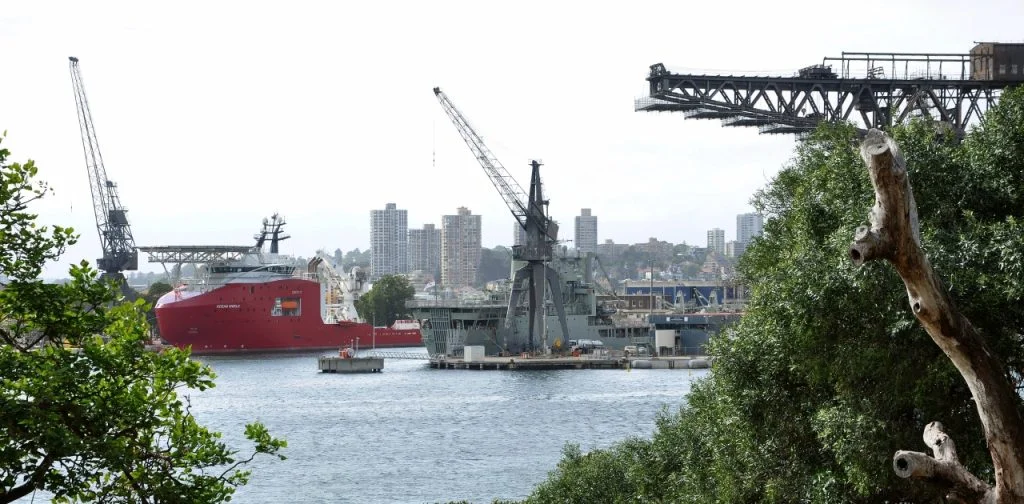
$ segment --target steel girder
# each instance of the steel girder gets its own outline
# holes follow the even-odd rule
[[[1003,87],[1014,84],[1010,82],[941,79],[826,78],[734,76],[671,74],[658,64],[653,66],[649,78],[650,96],[636,100],[634,110],[652,112],[681,112],[686,117],[700,119],[721,119],[724,126],[754,126],[766,134],[789,133],[803,134],[813,130],[820,121],[851,121],[861,128],[886,129],[915,115],[927,116],[950,125],[957,133],[962,134],[968,124],[979,119],[998,98]]]
[[[250,246],[208,246],[199,245],[195,246],[161,246],[137,247],[138,251],[148,253],[148,262],[153,263],[186,264],[197,264],[225,260],[237,260],[254,249]]]

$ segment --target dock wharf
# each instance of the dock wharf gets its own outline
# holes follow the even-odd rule
[[[709,357],[686,357],[682,356],[662,357],[634,357],[624,358],[579,356],[573,357],[528,356],[508,357],[481,357],[468,359],[446,356],[438,356],[430,359],[430,367],[438,369],[499,370],[548,370],[573,369],[710,369],[713,359]]]
[[[378,373],[382,371],[384,366],[384,357],[353,357],[331,356],[320,356],[318,360],[318,367],[321,372],[326,373]]]

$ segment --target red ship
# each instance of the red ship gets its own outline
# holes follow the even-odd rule
[[[289,237],[281,235],[284,220],[275,214],[270,222],[265,220],[262,233],[257,235],[257,245],[237,260],[211,262],[198,268],[196,279],[162,296],[154,306],[161,339],[180,348],[191,347],[193,354],[285,351],[336,350],[344,346],[367,348],[410,347],[422,345],[419,322],[411,320],[399,320],[389,327],[376,327],[360,320],[353,303],[363,289],[365,279],[357,267],[345,275],[340,274],[325,257],[318,255],[308,262],[304,270],[278,255],[278,242]],[[268,236],[271,240],[270,254],[262,253],[263,245]]]

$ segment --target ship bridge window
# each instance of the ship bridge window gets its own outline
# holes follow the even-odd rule
[[[275,299],[274,305],[270,312],[272,316],[301,316],[301,298],[297,297],[279,297]]]

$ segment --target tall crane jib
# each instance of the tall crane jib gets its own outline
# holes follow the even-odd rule
[[[545,281],[550,288],[551,299],[557,312],[564,342],[570,340],[561,290],[561,283],[556,272],[547,264],[552,258],[552,250],[557,241],[558,226],[549,218],[547,210],[548,200],[544,199],[539,171],[540,163],[535,160],[531,162],[531,183],[528,195],[484,144],[482,139],[442,91],[436,87],[432,90],[445,111],[468,146],[499,192],[519,224],[526,231],[526,244],[513,246],[513,259],[527,263],[515,272],[512,279],[513,288],[505,320],[506,327],[511,325],[515,310],[523,296],[527,296],[529,318],[530,350],[534,349],[536,343],[542,340],[541,333],[545,316]]]
[[[119,198],[116,184],[107,178],[79,67],[79,60],[75,57],[69,57],[71,74],[83,149],[89,180],[94,213],[102,250],[102,257],[97,260],[98,269],[108,275],[117,275],[124,271],[138,270],[138,254],[125,210],[122,206]]]

